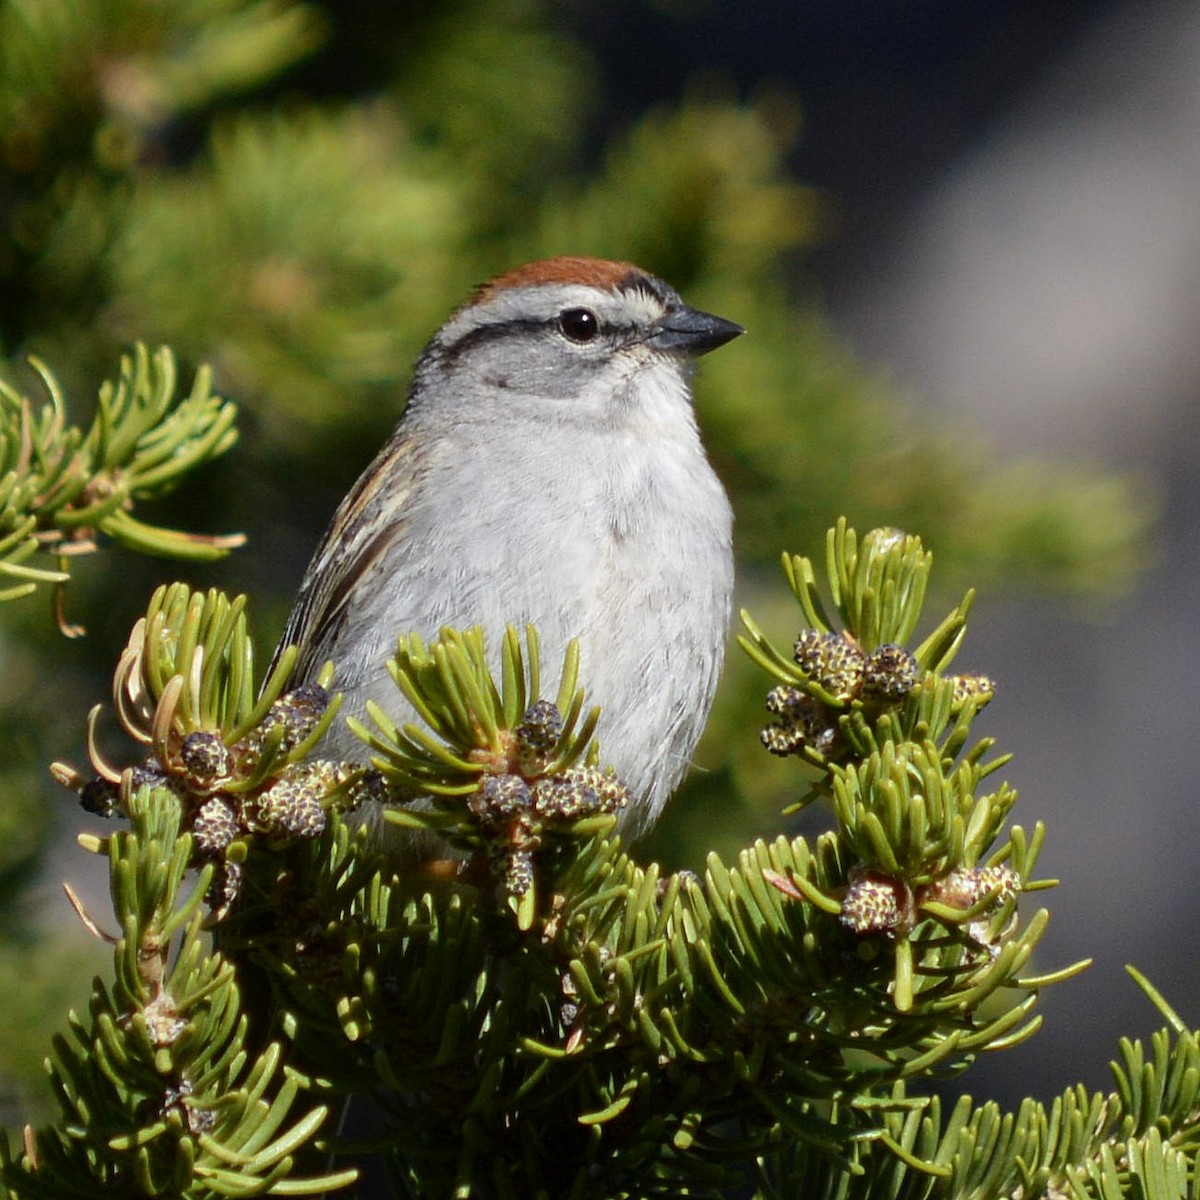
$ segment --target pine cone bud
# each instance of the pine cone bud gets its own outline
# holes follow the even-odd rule
[[[162,785],[167,781],[167,777],[158,758],[149,755],[139,766],[133,768],[131,774],[131,781],[134,787],[149,786],[153,788]]]
[[[521,776],[510,774],[492,774],[486,776],[467,801],[468,810],[484,824],[495,823],[511,819],[530,810],[532,803],[532,796],[529,786]]]
[[[513,731],[521,754],[545,755],[552,751],[562,733],[563,719],[556,706],[547,700],[538,700],[527,708],[520,722]]]
[[[287,693],[272,705],[264,725],[264,729],[272,729],[281,724],[285,730],[281,747],[285,751],[290,750],[303,741],[312,733],[328,707],[329,695],[326,689],[315,683],[310,683]]]
[[[863,680],[865,657],[859,648],[842,635],[806,630],[799,635],[794,645],[794,660],[809,679],[840,700],[848,701],[858,694]]]
[[[266,832],[307,839],[319,836],[327,825],[327,815],[321,803],[322,788],[306,773],[298,777],[292,776],[282,778],[259,797],[257,819]]]
[[[533,855],[529,850],[515,849],[508,852],[499,864],[498,872],[503,890],[508,896],[519,897],[528,893],[533,886],[535,877]]]
[[[996,688],[995,682],[989,676],[977,674],[965,674],[951,677],[954,685],[952,704],[957,708],[969,700],[974,700],[980,708],[993,698]]]
[[[1005,865],[989,867],[959,868],[929,887],[931,897],[957,908],[968,909],[990,894],[994,893],[993,903],[997,908],[1020,892],[1020,877],[1016,871]]]
[[[886,704],[897,703],[905,698],[914,687],[919,677],[919,666],[914,656],[903,647],[893,643],[882,644],[867,658],[863,680],[862,691],[863,698]]]
[[[574,768],[560,775],[538,781],[533,788],[534,813],[546,819],[569,821],[600,813],[614,813],[625,807],[631,798],[629,790],[612,771],[587,766]]]
[[[780,756],[799,754],[806,746],[825,754],[832,748],[837,735],[826,708],[814,698],[796,688],[780,685],[767,694],[766,708],[779,716],[780,720],[762,730],[760,736],[764,747],[773,754]]]
[[[899,902],[896,883],[884,876],[862,876],[851,884],[843,901],[840,921],[856,934],[864,934],[895,931],[902,924],[902,910]]]
[[[219,797],[212,797],[201,806],[193,819],[192,828],[193,841],[198,851],[205,856],[213,857],[222,854],[240,831],[236,810],[227,801]]]
[[[799,721],[807,710],[817,706],[818,702],[797,688],[781,685],[768,692],[766,699],[766,707],[769,711],[790,721]]]
[[[184,771],[199,785],[206,786],[229,775],[230,767],[230,754],[222,738],[217,733],[208,731],[193,731],[183,738],[179,752],[179,762]]]

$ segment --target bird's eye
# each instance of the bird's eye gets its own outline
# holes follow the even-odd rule
[[[561,312],[558,319],[559,328],[568,339],[577,343],[586,343],[594,340],[600,330],[600,324],[595,312],[585,308],[570,308]]]

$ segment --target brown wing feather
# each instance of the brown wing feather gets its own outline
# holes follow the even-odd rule
[[[358,580],[368,577],[376,563],[404,531],[403,511],[411,489],[416,456],[412,442],[402,437],[393,437],[361,476],[337,510],[306,571],[295,604],[271,664],[289,644],[300,647],[293,677],[300,680],[323,664],[327,648]],[[380,477],[389,479],[387,511],[378,511]]]

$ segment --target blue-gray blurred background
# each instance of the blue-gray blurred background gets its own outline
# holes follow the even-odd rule
[[[1077,1079],[1103,1088],[1118,1036],[1150,1031],[1158,1019],[1121,970],[1130,961],[1146,972],[1191,1023],[1200,1017],[1200,973],[1193,930],[1196,848],[1200,835],[1196,730],[1200,717],[1200,542],[1200,204],[1200,9],[1186,1],[980,5],[877,3],[756,6],[730,56],[737,69],[784,75],[803,99],[807,131],[797,170],[828,193],[834,216],[828,239],[811,262],[836,330],[913,399],[952,423],[965,418],[1000,450],[1084,457],[1143,473],[1163,502],[1155,562],[1136,591],[1110,610],[1088,614],[1045,600],[984,595],[971,634],[969,660],[1002,680],[986,724],[1017,757],[1005,774],[1022,791],[1021,820],[1044,819],[1050,831],[1041,867],[1063,885],[1047,898],[1054,918],[1042,947],[1045,966],[1093,955],[1092,970],[1044,998],[1045,1030],[1025,1047],[981,1062],[964,1084],[974,1094],[1014,1102],[1029,1089],[1045,1099]]]

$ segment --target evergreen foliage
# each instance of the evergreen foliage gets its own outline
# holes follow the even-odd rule
[[[52,374],[38,360],[33,361],[49,399],[38,411],[30,400],[0,380],[0,574],[13,582],[0,591],[0,600],[20,599],[42,583],[65,584],[70,557],[96,551],[96,536],[103,535],[125,547],[147,553],[195,560],[220,557],[245,540],[240,535],[217,537],[186,534],[145,524],[130,514],[134,502],[165,492],[189,471],[229,449],[236,439],[234,406],[210,394],[210,373],[198,373],[189,397],[176,403],[174,358],[164,347],[152,357],[140,345],[132,356],[122,358],[119,382],[103,384],[92,423],[86,431],[67,423],[66,402]],[[29,565],[28,560],[41,551],[57,558],[57,570]]]
[[[817,837],[758,841],[728,862],[712,853],[702,876],[637,863],[612,835],[614,800],[570,652],[558,682],[542,679],[535,631],[509,632],[494,680],[479,631],[444,630],[433,646],[403,636],[390,669],[423,721],[398,727],[376,709],[358,731],[375,750],[372,769],[314,760],[337,705],[319,687],[288,692],[289,652],[259,689],[244,602],[175,585],[156,594],[116,669],[113,709],[141,759],[119,772],[94,748],[95,780],[60,765],[56,775],[124,828],[81,841],[108,859],[117,934],[81,914],[114,948],[113,983],[96,980],[89,1012],[56,1041],[51,1073],[62,1115],[4,1161],[10,1196],[94,1195],[96,1188],[180,1197],[311,1193],[351,1185],[357,1164],[381,1156],[398,1195],[629,1197],[684,1195],[959,1197],[1031,1195],[1188,1197],[1195,1194],[1200,1051],[1196,1038],[1143,980],[1169,1025],[1147,1045],[1123,1042],[1111,1095],[1069,1089],[1049,1108],[1029,1100],[1014,1114],[962,1098],[947,1114],[920,1087],[1035,1033],[1037,994],[1087,965],[1027,974],[1047,912],[1019,913],[1020,897],[1051,885],[1033,873],[1045,831],[1007,823],[1017,795],[991,779],[1007,760],[973,726],[996,686],[989,678],[948,673],[965,636],[969,594],[913,649],[932,560],[919,539],[889,528],[859,536],[843,522],[828,532],[824,581],[807,557],[784,557],[801,632],[789,657],[744,614],[746,650],[774,683],[765,748],[813,768],[799,804],[825,803],[831,828]],[[330,1114],[348,1099],[376,1110],[371,1136],[338,1135]],[[389,855],[369,830],[382,817],[426,839]],[[450,843],[470,856],[438,876],[430,849]],[[225,808],[223,837],[211,814]]]

